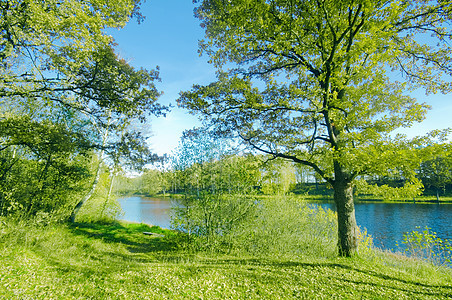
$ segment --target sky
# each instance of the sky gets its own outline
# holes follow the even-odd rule
[[[189,90],[195,84],[207,84],[215,80],[215,69],[207,62],[209,58],[198,56],[198,41],[203,38],[204,33],[197,20],[193,15],[194,4],[190,1],[184,0],[148,0],[140,7],[145,20],[140,24],[133,20],[127,24],[125,28],[118,30],[112,30],[108,32],[115,40],[118,45],[116,49],[119,55],[137,68],[153,69],[159,65],[161,81],[156,83],[157,88],[164,93],[159,99],[160,104],[173,104],[171,112],[164,118],[151,117],[150,124],[153,136],[149,139],[150,147],[154,152],[160,155],[171,152],[178,144],[183,131],[200,125],[196,117],[177,107],[176,102],[179,92]]]
[[[146,19],[140,24],[133,20],[120,30],[111,30],[107,33],[113,36],[118,45],[116,49],[118,54],[136,68],[154,69],[156,65],[160,67],[160,76],[162,80],[156,84],[158,89],[164,93],[159,99],[160,104],[173,104],[172,111],[165,117],[152,117],[149,125],[153,134],[149,140],[150,147],[154,152],[160,155],[171,152],[178,144],[183,131],[200,125],[196,117],[177,107],[176,102],[179,92],[190,90],[193,84],[206,84],[215,81],[215,69],[209,64],[206,56],[200,57],[198,53],[198,41],[203,38],[204,32],[193,14],[194,4],[188,0],[148,0],[141,6],[141,11]],[[432,108],[429,112],[425,121],[402,131],[409,136],[421,135],[431,130],[452,127],[452,95],[427,95],[420,93],[414,95],[419,101],[428,103]]]

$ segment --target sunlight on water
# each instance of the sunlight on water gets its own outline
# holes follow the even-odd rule
[[[452,204],[424,204],[402,203],[356,203],[355,207],[357,223],[362,228],[366,228],[368,233],[373,237],[374,243],[379,248],[396,250],[396,242],[400,244],[403,239],[403,234],[414,230],[423,231],[426,226],[430,228],[432,232],[436,232],[439,238],[452,240]],[[165,228],[170,228],[170,218],[171,200],[167,198],[148,198],[136,196],[134,197],[126,197],[118,199],[124,212],[123,220],[146,223],[159,226]],[[325,208],[335,210],[334,203],[315,203]]]

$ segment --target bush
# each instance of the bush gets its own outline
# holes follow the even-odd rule
[[[406,247],[404,251],[407,256],[422,260],[425,260],[431,263],[439,266],[444,265],[451,264],[452,256],[452,245],[450,240],[443,240],[436,236],[436,232],[432,232],[430,228],[426,227],[423,232],[413,231],[405,234],[402,242]]]
[[[290,197],[285,197],[258,199],[247,196],[238,196],[224,195],[215,197],[206,197],[196,200],[187,200],[175,211],[172,222],[174,228],[187,233],[186,245],[193,250],[202,250],[209,249],[215,251],[238,252],[245,252],[255,255],[280,255],[329,257],[335,256],[337,251],[336,216],[332,211],[304,203]]]
[[[319,207],[302,202],[290,197],[280,197],[276,198],[268,198],[261,201],[259,207],[256,217],[247,224],[238,228],[232,235],[235,248],[244,250],[256,255],[265,255],[272,254],[278,256],[284,255],[327,257],[336,255],[337,236],[336,233],[337,223],[335,214],[329,210],[325,210]]]
[[[188,197],[184,199],[179,199],[177,208],[173,208],[172,218],[171,222],[174,229],[186,233],[185,237],[183,246],[188,247],[194,250],[216,250],[225,249],[228,243],[228,238],[235,229],[242,224],[246,223],[256,215],[257,201],[255,198],[242,195],[213,195],[205,194],[200,197]]]

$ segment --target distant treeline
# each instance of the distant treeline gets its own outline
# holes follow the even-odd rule
[[[248,155],[243,156],[237,155],[226,155],[221,158],[176,168],[149,169],[144,172],[139,176],[132,178],[121,175],[117,180],[115,186],[115,192],[120,195],[131,194],[155,195],[162,194],[193,194],[205,192],[248,193],[265,195],[284,194],[291,193],[305,195],[333,197],[333,191],[327,183],[321,181],[309,168],[280,160],[272,160],[268,157],[260,155]],[[428,162],[424,163],[416,172],[416,176],[424,187],[418,191],[420,195],[437,197],[452,196],[452,171],[445,160],[437,160],[435,164]],[[392,188],[402,188],[407,182],[406,178],[394,176],[392,177],[374,177],[360,178],[372,186],[386,186]],[[367,191],[361,191],[357,188],[356,195],[364,197],[373,196]],[[410,197],[405,200],[412,200]]]

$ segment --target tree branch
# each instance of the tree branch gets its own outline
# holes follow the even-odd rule
[[[274,157],[275,158],[281,158],[291,160],[296,163],[302,164],[308,166],[312,168],[324,179],[329,183],[332,184],[334,183],[334,180],[328,176],[327,175],[319,166],[312,162],[306,160],[300,159],[298,157],[281,153],[275,152],[271,150],[267,150],[254,144],[251,140],[251,138],[247,138],[242,135],[239,132],[239,136],[250,145],[255,149],[259,151],[270,155]]]

